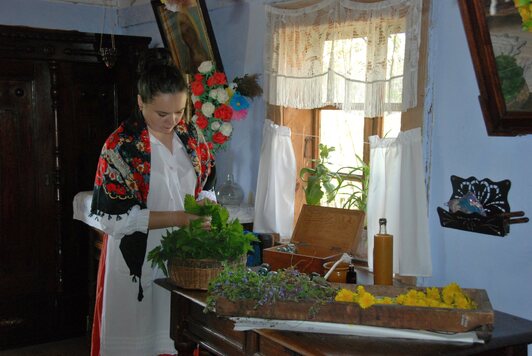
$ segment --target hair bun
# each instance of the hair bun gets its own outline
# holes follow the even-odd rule
[[[164,48],[151,48],[143,52],[139,57],[137,72],[140,74],[150,71],[153,67],[160,66],[168,66],[175,67],[174,63],[170,54],[168,50]]]

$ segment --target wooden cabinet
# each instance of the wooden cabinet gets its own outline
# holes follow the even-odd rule
[[[150,38],[116,36],[118,58],[115,67],[109,69],[101,62],[98,52],[100,36],[72,31],[47,30],[18,27],[0,26],[0,301],[0,349],[81,334],[85,331],[88,313],[88,256],[89,246],[88,227],[72,219],[72,199],[77,192],[92,189],[98,156],[105,139],[119,123],[129,115],[136,102],[135,73],[137,59],[140,52],[147,48]]]

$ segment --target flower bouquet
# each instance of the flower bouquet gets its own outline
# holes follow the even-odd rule
[[[211,230],[202,229],[202,223],[200,219],[191,221],[189,225],[175,230],[168,230],[161,240],[161,244],[148,253],[148,261],[152,262],[152,267],[158,266],[175,284],[183,288],[207,290],[209,280],[217,276],[223,269],[223,264],[242,264],[245,259],[247,252],[252,250],[251,242],[259,240],[252,234],[244,232],[242,226],[237,219],[229,222],[229,214],[227,210],[219,205],[207,202],[203,205],[199,205],[191,195],[186,195],[185,200],[185,212],[201,216],[209,216],[211,220]]]
[[[214,155],[219,149],[226,147],[226,143],[230,140],[233,130],[232,120],[244,120],[248,113],[249,103],[248,99],[241,92],[240,88],[246,89],[249,97],[260,95],[262,91],[257,83],[257,76],[245,76],[242,78],[236,78],[234,82],[228,83],[226,76],[223,72],[217,71],[212,61],[204,61],[198,68],[199,73],[194,75],[194,79],[190,84],[194,109],[193,121],[203,136],[203,139],[211,146]]]

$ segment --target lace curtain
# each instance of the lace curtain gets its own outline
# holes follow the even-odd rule
[[[265,75],[268,100],[270,104],[307,109],[333,105],[344,110],[363,110],[365,117],[382,116],[385,111],[404,111],[417,105],[417,75],[420,35],[422,0],[387,0],[371,3],[365,3],[348,0],[322,0],[309,6],[296,9],[279,8],[273,5],[266,6],[267,20]]]

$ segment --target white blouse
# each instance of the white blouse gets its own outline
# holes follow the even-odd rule
[[[153,280],[165,277],[158,268],[151,268],[151,263],[145,259],[142,269],[142,284],[144,291],[144,300],[137,302],[138,283],[133,283],[119,247],[121,238],[125,235],[137,231],[148,232],[149,211],[173,211],[184,210],[184,199],[186,194],[194,194],[196,174],[185,148],[178,137],[174,135],[171,152],[156,138],[150,134],[151,152],[150,184],[147,202],[147,209],[141,209],[136,205],[129,214],[124,214],[121,220],[111,219],[101,219],[103,230],[108,234],[105,276],[101,334],[101,355],[154,356],[160,354],[175,353],[173,342],[169,337],[170,313],[170,293],[159,286],[154,285]],[[161,237],[166,231],[166,229],[151,229],[148,234],[147,253],[160,244]]]

